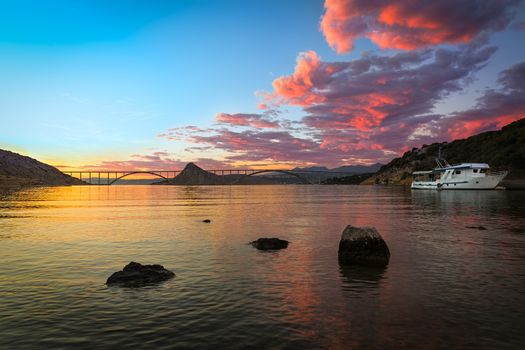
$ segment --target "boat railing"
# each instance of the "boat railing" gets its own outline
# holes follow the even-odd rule
[[[438,166],[438,168],[443,168],[450,167],[450,165],[445,159],[441,158],[437,158],[435,159]]]

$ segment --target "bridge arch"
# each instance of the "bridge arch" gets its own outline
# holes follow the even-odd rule
[[[306,183],[311,184],[315,184],[312,182],[307,178],[291,171],[281,170],[259,170],[261,171],[256,171],[252,173],[248,174],[246,174],[235,181],[233,184],[236,184],[242,180],[243,178],[259,174],[264,173],[276,172],[290,175],[298,178],[305,181]]]
[[[164,179],[169,182],[170,180],[170,179],[160,174],[154,172],[144,171],[136,171],[134,172],[130,172],[120,176],[112,180],[108,185],[111,185],[117,181],[123,178],[131,175],[140,174],[148,174],[156,176]]]

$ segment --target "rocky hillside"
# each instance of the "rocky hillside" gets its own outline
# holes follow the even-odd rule
[[[65,185],[84,184],[80,180],[64,174],[54,167],[38,161],[32,158],[8,151],[0,149],[0,187],[42,186],[52,186]]]
[[[506,126],[500,130],[487,132],[472,136],[466,139],[457,140],[450,142],[436,143],[429,145],[424,145],[420,148],[415,148],[405,153],[402,157],[394,159],[371,177],[363,182],[363,184],[380,184],[409,185],[411,181],[411,172],[421,170],[430,170],[436,166],[435,160],[441,147],[443,157],[451,164],[466,162],[475,162],[488,163],[492,168],[510,170],[509,174],[502,184],[508,187],[520,187],[524,185],[525,175],[525,119],[521,119]]]

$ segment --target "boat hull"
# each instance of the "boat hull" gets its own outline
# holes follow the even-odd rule
[[[482,177],[477,177],[469,179],[463,180],[451,180],[442,182],[438,180],[439,181],[416,181],[412,182],[411,189],[449,190],[476,190],[495,189],[500,182],[502,181],[506,174],[506,173],[495,175],[489,175]]]

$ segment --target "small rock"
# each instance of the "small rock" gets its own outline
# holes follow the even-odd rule
[[[206,219],[201,222],[205,223],[211,223],[211,220],[210,219]]]
[[[344,230],[339,245],[338,257],[340,265],[357,265],[380,266],[385,266],[389,263],[390,253],[388,247],[383,239],[376,229],[372,227],[364,227],[360,228],[349,225]]]
[[[282,240],[278,238],[260,238],[255,241],[249,243],[251,244],[251,245],[260,250],[275,250],[287,248],[289,242],[285,240]]]
[[[111,285],[115,284],[127,287],[137,287],[160,282],[173,278],[176,274],[166,269],[161,265],[156,264],[150,265],[145,265],[135,262],[131,262],[124,267],[122,271],[115,272],[107,279],[106,284]]]
[[[487,230],[487,228],[483,226],[466,226],[466,228],[473,229],[483,230]]]

